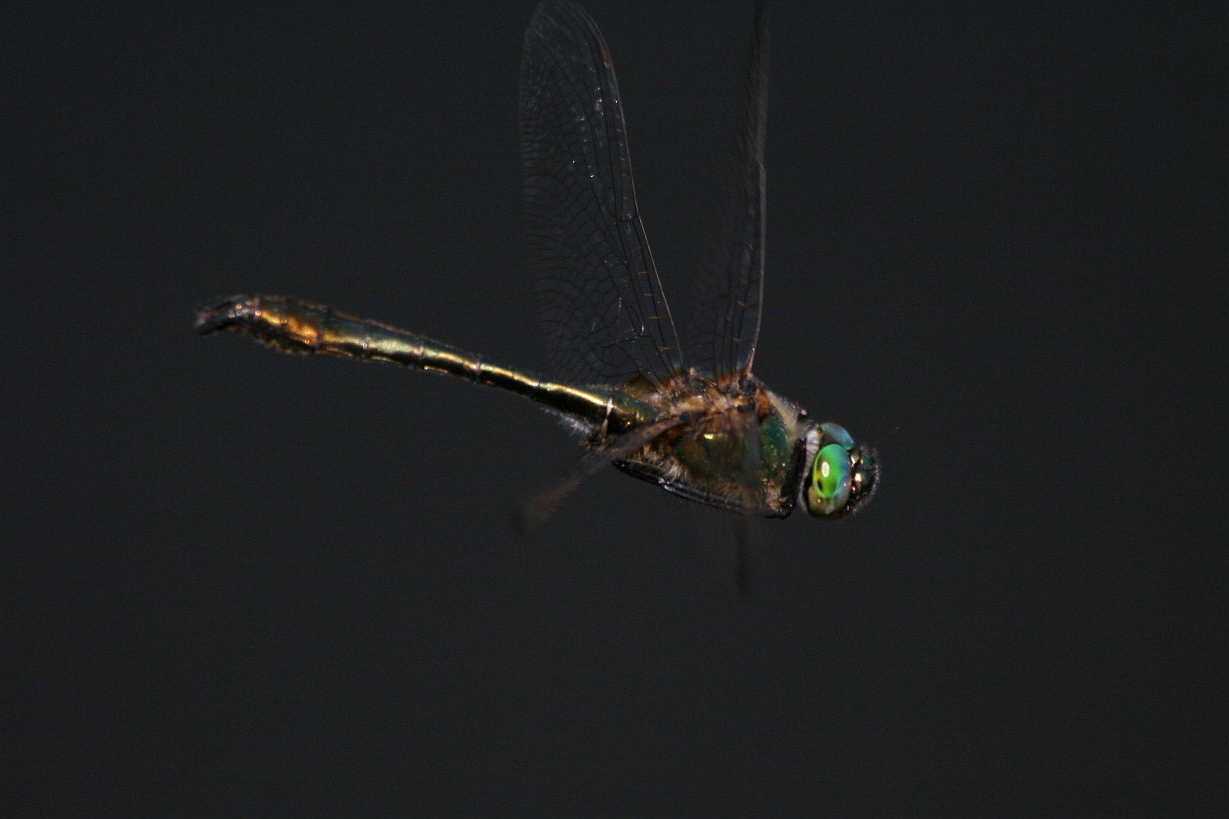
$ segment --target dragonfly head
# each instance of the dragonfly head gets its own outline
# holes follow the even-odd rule
[[[855,445],[853,439],[843,427],[833,423],[823,423],[815,426],[806,433],[808,461],[800,494],[808,513],[815,517],[835,519],[854,513],[872,497],[878,483],[879,467],[875,451],[865,446]]]

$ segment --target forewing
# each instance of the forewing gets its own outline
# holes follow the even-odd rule
[[[527,247],[537,272],[544,324],[552,363],[558,375],[567,381],[623,383],[640,376],[661,385],[683,365],[678,337],[646,239],[635,196],[621,101],[609,52],[594,22],[576,4],[549,0],[536,8],[526,33],[521,75],[520,126]]]
[[[768,29],[762,2],[757,2],[747,76],[743,120],[736,148],[734,183],[723,214],[719,248],[707,261],[701,275],[696,279],[686,342],[696,367],[705,375],[750,374],[761,323],[763,289],[765,226],[765,179],[764,156],[768,68]]]

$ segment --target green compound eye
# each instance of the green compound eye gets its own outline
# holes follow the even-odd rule
[[[849,498],[851,486],[852,472],[849,454],[841,444],[831,443],[821,448],[813,461],[811,478],[806,493],[806,503],[810,514],[817,516],[828,515],[841,509]]]
[[[846,451],[852,451],[855,445],[852,437],[845,428],[835,423],[828,422],[819,425],[819,428],[826,438],[842,446]]]

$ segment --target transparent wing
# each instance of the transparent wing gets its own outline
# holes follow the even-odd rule
[[[521,75],[520,126],[527,246],[538,276],[544,323],[552,364],[560,377],[573,383],[599,381],[622,383],[640,377],[661,385],[683,365],[677,332],[651,255],[636,202],[621,102],[610,54],[594,22],[577,5],[559,0],[548,0],[537,7],[526,32]]]
[[[747,77],[744,119],[736,148],[734,185],[723,215],[720,246],[695,282],[686,342],[698,370],[706,375],[748,374],[751,369],[761,324],[764,266],[765,212],[765,180],[764,153],[768,68],[768,31],[763,2],[757,2]]]
[[[686,416],[674,416],[645,424],[632,431],[622,435],[606,446],[588,451],[558,483],[534,497],[517,512],[514,522],[519,532],[525,534],[531,532],[555,511],[564,498],[600,469],[630,455],[656,437],[671,429],[689,423]]]

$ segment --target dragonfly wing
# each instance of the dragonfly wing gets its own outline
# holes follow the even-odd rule
[[[686,342],[698,369],[708,376],[750,372],[760,328],[762,310],[765,227],[765,178],[764,155],[768,69],[768,30],[762,2],[757,1],[747,78],[743,122],[736,148],[734,183],[722,217],[721,243],[696,281]]]
[[[674,416],[646,424],[617,438],[607,445],[588,451],[560,481],[537,495],[517,511],[514,523],[520,533],[525,534],[533,530],[552,514],[564,498],[600,469],[632,454],[663,433],[691,421],[687,416]]]
[[[638,376],[659,385],[683,366],[677,333],[649,247],[636,201],[621,101],[610,54],[595,24],[579,6],[559,0],[548,0],[537,7],[527,28],[521,72],[520,127],[527,246],[539,277],[543,316],[552,363],[559,376],[569,381],[624,383]]]

